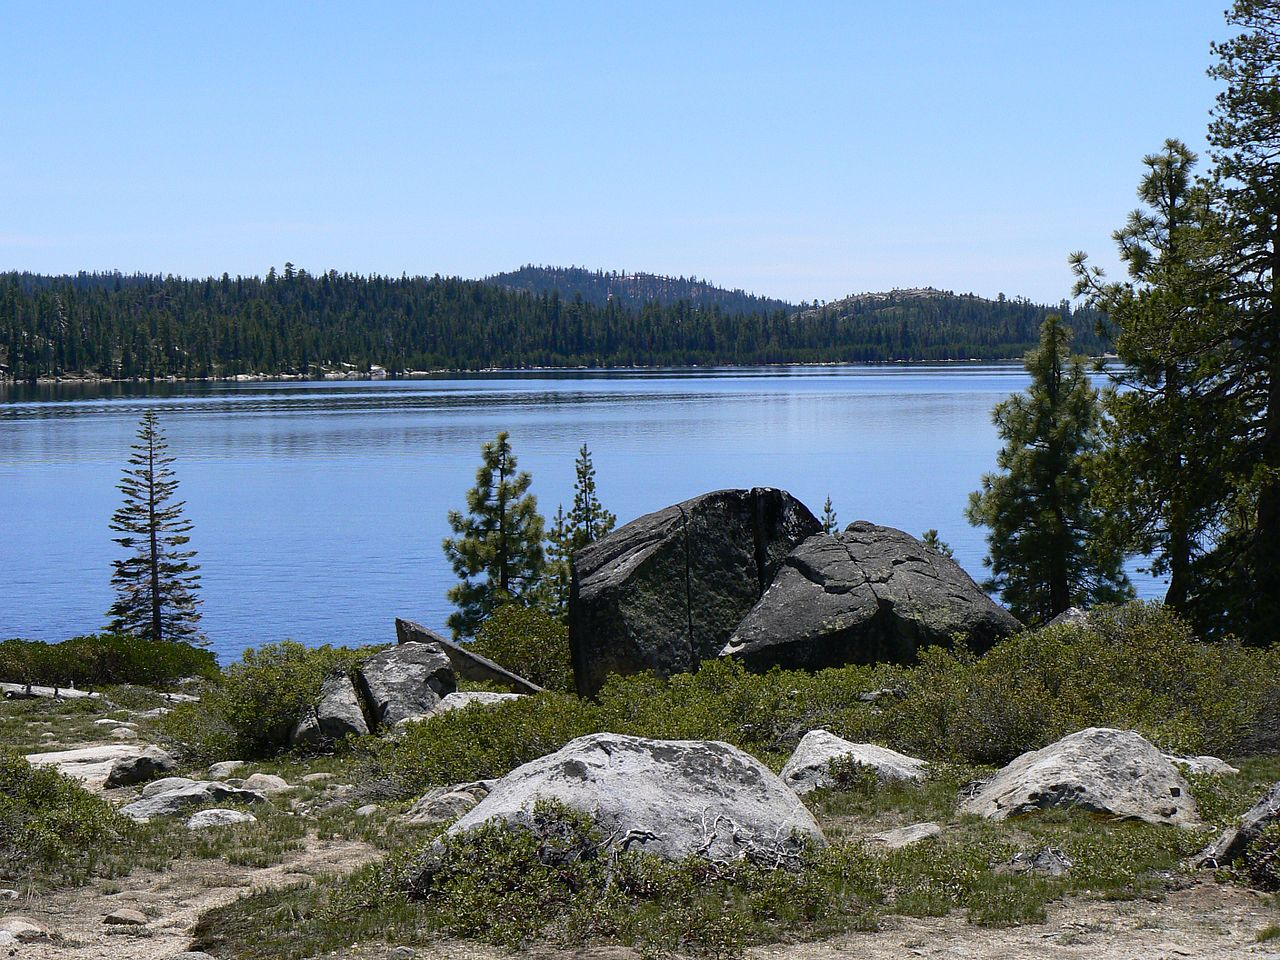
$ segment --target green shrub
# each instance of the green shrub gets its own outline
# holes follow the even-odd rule
[[[516,603],[508,603],[499,607],[480,626],[470,647],[475,652],[494,661],[511,671],[549,690],[570,691],[574,687],[567,626],[543,609]]]
[[[316,705],[323,680],[332,673],[353,671],[358,663],[383,648],[371,647],[355,649],[326,646],[311,649],[291,640],[246,650],[241,661],[227,668],[220,684],[205,693],[200,703],[180,705],[162,719],[161,729],[194,759],[260,759],[278,754],[286,748],[290,730],[308,707]]]
[[[217,676],[217,660],[211,652],[181,641],[155,641],[121,634],[100,634],[77,637],[58,643],[15,639],[0,642],[0,679],[21,683],[88,688],[124,684],[137,684],[165,689],[171,687],[180,679],[193,676],[205,678]]]
[[[0,750],[0,878],[20,879],[34,872],[54,870],[67,881],[95,859],[104,846],[121,838],[128,827],[107,802],[83,789],[75,782],[50,767],[34,767],[18,755]]]
[[[1248,846],[1245,853],[1242,871],[1250,884],[1261,890],[1280,891],[1280,823],[1272,823],[1263,829],[1260,833]]]

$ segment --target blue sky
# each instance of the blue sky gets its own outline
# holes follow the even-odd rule
[[[688,274],[796,301],[916,284],[1055,302],[1070,292],[1067,254],[1083,247],[1105,266],[1115,262],[1109,235],[1133,206],[1143,156],[1174,135],[1200,149],[1216,85],[1205,76],[1211,40],[1225,35],[1221,1],[1199,0],[754,3],[19,3],[0,0],[0,269],[253,274],[289,261],[312,270],[480,276],[531,262]]]

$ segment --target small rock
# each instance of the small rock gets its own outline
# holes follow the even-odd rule
[[[456,819],[469,811],[487,796],[498,781],[492,779],[434,789],[416,801],[402,817],[405,822],[420,825],[429,825]]]
[[[1066,875],[1073,866],[1072,861],[1059,849],[1049,846],[1033,854],[1022,852],[1015,854],[1008,862],[996,866],[994,872],[1001,875],[1022,875],[1046,877],[1058,877]]]
[[[355,810],[355,815],[361,817],[365,817],[373,815],[382,810],[381,806],[377,804],[367,804],[360,807]]]
[[[187,786],[178,788],[150,797],[137,800],[121,808],[120,813],[140,822],[145,822],[155,817],[172,816],[182,813],[190,808],[210,803],[233,802],[246,804],[267,802],[265,795],[254,791],[242,790],[221,782],[197,782]]]
[[[191,816],[186,823],[187,829],[194,830],[233,825],[243,823],[256,822],[257,818],[250,814],[235,810],[218,808],[214,808],[201,811]]]
[[[188,951],[173,956],[170,960],[215,960],[215,958],[208,954],[203,952],[198,952]]]
[[[824,730],[812,730],[803,737],[781,772],[781,779],[798,794],[832,785],[831,768],[834,761],[848,761],[871,768],[881,782],[891,781],[922,782],[927,774],[927,763],[923,761],[874,744],[855,744]]]
[[[122,725],[122,721],[110,718],[103,718],[92,721],[95,726],[114,727]]]
[[[501,692],[475,691],[459,691],[450,693],[443,697],[437,705],[421,717],[410,717],[403,721],[423,719],[474,705],[491,706],[524,698],[524,694]]]
[[[171,712],[170,708],[157,707],[152,709],[134,713],[133,715],[143,719],[156,719]]]
[[[12,915],[0,919],[0,934],[7,934],[15,941],[19,943],[30,943],[48,940],[51,936],[49,928],[40,922],[25,916]]]
[[[867,838],[868,843],[885,850],[896,850],[929,839],[937,838],[942,832],[941,826],[933,822],[924,822],[876,834]]]
[[[177,763],[168,753],[158,747],[148,746],[139,756],[115,761],[105,781],[106,787],[116,787],[136,784],[153,778],[160,774],[169,773],[177,768]]]
[[[135,926],[143,926],[149,922],[149,918],[138,910],[130,908],[123,908],[107,915],[102,919],[104,924]]]
[[[1216,757],[1204,755],[1198,756],[1192,756],[1173,754],[1165,754],[1166,759],[1178,766],[1184,766],[1193,774],[1201,775],[1232,776],[1240,774],[1240,770]]]
[[[212,764],[207,771],[208,775],[215,780],[224,780],[231,776],[233,773],[245,765],[245,761],[235,760],[230,760]]]
[[[0,901],[16,901],[21,896],[17,890],[5,888],[7,889],[0,889]]]
[[[113,729],[110,734],[110,738],[118,740],[129,740],[136,739],[138,735],[136,731],[129,727],[124,726],[120,726]]]
[[[406,946],[399,946],[392,949],[389,954],[389,960],[411,960],[416,956],[416,952],[413,948]]]
[[[241,785],[243,789],[252,790],[270,795],[292,789],[291,785],[281,777],[269,774],[255,773],[244,780]]]
[[[198,781],[183,777],[165,777],[146,784],[141,791],[141,797],[147,798],[194,785]]]
[[[317,783],[329,780],[335,779],[335,774],[324,772],[318,772],[304,775],[301,779],[301,782],[309,784]]]

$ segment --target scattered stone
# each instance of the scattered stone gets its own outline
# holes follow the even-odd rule
[[[244,780],[241,785],[243,789],[260,792],[269,795],[294,789],[280,776],[261,773],[255,773]]]
[[[61,773],[79,781],[88,789],[97,791],[102,789],[116,761],[133,758],[142,754],[147,747],[140,744],[101,744],[69,750],[30,754],[25,759],[34,766],[53,766]]]
[[[570,639],[578,694],[593,697],[611,673],[629,674],[650,670],[664,676],[696,670],[702,661],[718,656],[734,629],[765,592],[785,557],[802,541],[822,528],[809,509],[785,491],[769,488],[723,490],[706,494],[635,519],[574,554],[570,606]]]
[[[222,782],[197,782],[190,785],[140,799],[121,808],[120,813],[140,822],[145,822],[153,818],[177,815],[192,807],[209,803],[228,802],[248,804],[266,802],[266,797],[262,793],[236,788]]]
[[[1075,808],[1115,817],[1140,819],[1149,823],[1193,827],[1200,823],[1190,787],[1175,766],[1151,744],[1135,732],[1103,728],[1089,728],[1070,735],[1042,749],[1023,754],[978,787],[972,795],[962,801],[958,811],[997,820],[1050,808]]]
[[[804,736],[782,770],[781,779],[798,794],[832,786],[831,767],[834,760],[850,761],[872,769],[881,782],[893,781],[922,782],[927,776],[927,762],[872,744],[856,744],[823,730],[812,730]]]
[[[1225,829],[1222,833],[1192,860],[1192,867],[1215,869],[1233,864],[1245,853],[1248,847],[1267,827],[1280,822],[1280,781],[1272,786],[1260,800],[1244,814],[1238,826]]]
[[[215,763],[210,766],[207,771],[208,775],[215,780],[224,780],[231,776],[238,770],[245,766],[245,761],[237,760],[230,760]]]
[[[1044,877],[1060,877],[1066,875],[1073,868],[1073,863],[1060,849],[1050,846],[1042,849],[1033,854],[1018,852],[1006,863],[998,864],[994,869],[994,873],[1001,875],[1018,875]]]
[[[450,661],[437,645],[409,642],[391,648],[364,661],[358,669],[359,682],[367,707],[376,724],[393,724],[404,718],[429,712],[446,695],[456,690],[456,678]]]
[[[0,682],[0,691],[6,699],[61,699],[65,700],[91,698],[99,698],[100,693],[80,691],[73,688],[67,688]]]
[[[355,815],[359,817],[366,817],[371,816],[381,811],[381,805],[371,803],[361,806],[354,811]]]
[[[169,708],[157,707],[149,710],[138,712],[132,714],[142,719],[157,719],[172,712]]]
[[[102,718],[93,721],[93,725],[107,727],[107,726],[114,727],[123,725],[123,722],[119,720],[110,718]]]
[[[519,693],[532,694],[543,692],[542,687],[488,659],[466,648],[415,622],[396,618],[397,643],[418,642],[432,644],[440,648],[449,659],[457,676],[470,681],[509,687]]]
[[[1165,754],[1166,758],[1175,765],[1186,766],[1192,774],[1203,775],[1228,776],[1238,775],[1241,771],[1220,759],[1212,756],[1189,756],[1173,754]]]
[[[432,790],[413,804],[401,817],[405,822],[418,825],[430,825],[454,820],[471,810],[491,792],[497,780],[483,780],[474,782],[457,784]]]
[[[304,775],[301,778],[301,782],[309,784],[317,783],[335,779],[336,775],[332,773],[324,772],[317,772]]]
[[[141,791],[141,796],[145,798],[154,796],[183,787],[189,786],[198,783],[194,779],[183,777],[166,777],[151,782],[144,785]]]
[[[109,735],[112,739],[119,740],[129,740],[136,739],[138,735],[136,731],[128,727],[120,726],[112,729]]]
[[[805,842],[826,844],[819,826],[795,794],[762,763],[731,745],[713,741],[663,741],[598,732],[575,740],[556,752],[521,766],[497,782],[486,797],[447,831],[453,836],[493,820],[529,826],[537,800],[553,800],[591,816],[616,850],[639,849],[674,861],[696,855],[721,863],[745,858],[773,865],[791,865]]]
[[[215,958],[208,954],[203,952],[198,952],[188,951],[173,956],[170,960],[215,960]]]
[[[15,901],[19,899],[20,895],[16,889],[5,888],[0,890],[0,901]]]
[[[861,702],[874,704],[883,699],[905,699],[908,694],[907,689],[900,687],[887,687],[865,692],[857,695],[857,699]]]
[[[1022,628],[1019,622],[985,593],[957,563],[900,530],[858,520],[841,533],[812,535],[790,553],[765,593],[728,638],[721,655],[742,659],[753,670],[779,665],[787,669],[814,669],[889,661],[906,663],[914,661],[920,647],[951,644],[957,635],[965,636],[970,647],[980,652]]]
[[[135,926],[142,926],[149,923],[149,918],[140,911],[130,908],[122,908],[105,916],[102,922],[105,924]]]
[[[1073,606],[1059,614],[1048,622],[1045,627],[1053,627],[1066,625],[1084,627],[1089,625],[1089,612],[1082,608]]]
[[[308,710],[289,733],[290,746],[318,746],[350,736],[363,736],[369,733],[370,729],[354,684],[347,674],[341,673],[329,677],[323,682],[316,706]]]
[[[211,808],[194,813],[186,822],[187,829],[194,830],[225,826],[258,821],[252,814],[236,810],[220,808]]]
[[[926,840],[935,838],[941,835],[942,829],[939,824],[932,822],[925,822],[895,829],[872,835],[867,838],[868,843],[881,849],[888,850],[896,850]]]
[[[38,921],[28,917],[15,915],[0,918],[0,934],[7,934],[14,941],[24,944],[50,940],[51,935],[49,928]]]
[[[389,960],[412,960],[417,954],[413,948],[406,946],[397,946],[390,951],[389,955]]]
[[[139,756],[115,761],[105,781],[106,787],[116,787],[133,785],[152,779],[161,774],[168,774],[177,768],[177,763],[166,751],[154,746],[147,746]]]

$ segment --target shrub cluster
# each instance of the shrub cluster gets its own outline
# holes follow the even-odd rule
[[[508,603],[499,607],[479,628],[470,646],[475,652],[496,662],[517,674],[547,689],[564,692],[571,691],[574,685],[567,626],[542,608],[515,603]]]
[[[91,863],[105,845],[120,840],[128,826],[107,802],[82,789],[78,784],[49,767],[34,767],[19,755],[0,750],[0,879],[20,879],[38,870],[48,871],[54,868],[65,879],[70,880],[73,874]]]
[[[0,680],[21,683],[66,687],[89,688],[121,684],[135,684],[167,689],[185,677],[212,677],[218,674],[217,660],[211,652],[181,641],[156,641],[122,634],[100,634],[77,637],[57,643],[16,639],[0,642]]]
[[[291,729],[307,708],[316,705],[324,678],[338,672],[352,672],[361,661],[379,651],[382,647],[346,648],[327,646],[312,649],[291,640],[246,650],[241,661],[225,669],[221,682],[204,693],[200,702],[178,706],[161,720],[161,729],[194,760],[257,759],[273,756],[285,750]]]

